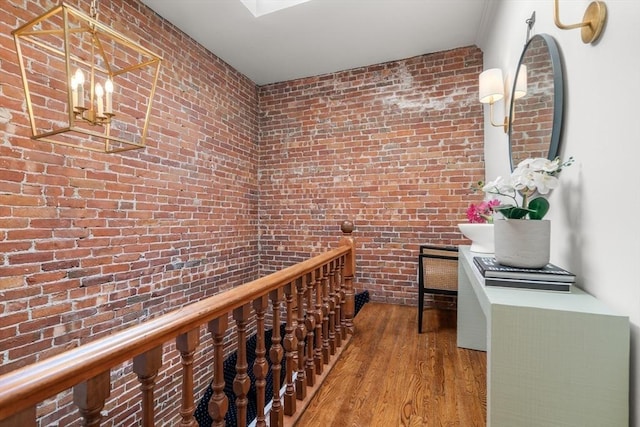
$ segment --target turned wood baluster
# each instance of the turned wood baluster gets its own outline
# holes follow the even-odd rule
[[[351,251],[346,254],[343,273],[345,302],[344,305],[344,313],[346,333],[353,335],[354,330],[353,323],[353,319],[355,311],[355,306],[353,282],[355,271],[355,241],[351,236],[353,229],[353,223],[346,221],[340,226],[344,234],[340,244],[351,246]]]
[[[271,292],[269,296],[272,302],[273,318],[273,325],[272,344],[269,353],[271,364],[273,383],[273,396],[272,405],[270,413],[270,426],[283,426],[283,410],[280,396],[281,380],[281,364],[283,356],[283,351],[281,343],[280,324],[280,311],[283,292],[282,287]]]
[[[305,327],[307,331],[306,354],[306,360],[305,365],[307,384],[309,386],[314,386],[315,380],[314,348],[315,320],[315,316],[313,308],[313,297],[314,293],[313,286],[315,282],[315,271],[313,271],[306,276],[307,280],[307,287],[306,291],[307,299],[305,318]]]
[[[154,405],[154,396],[155,380],[159,369],[162,363],[162,344],[144,353],[134,357],[133,362],[133,371],[137,374],[140,385],[140,389],[142,393],[142,425],[145,427],[151,427],[155,426],[154,415],[155,410]]]
[[[256,313],[257,323],[257,327],[256,334],[257,338],[256,347],[256,356],[253,368],[253,372],[256,379],[255,383],[256,387],[256,403],[257,407],[256,426],[261,427],[266,426],[265,410],[265,398],[266,378],[268,370],[268,365],[266,357],[265,334],[265,314],[268,307],[268,300],[267,296],[263,296],[253,301],[253,306]]]
[[[341,258],[341,289],[340,293],[341,297],[341,324],[342,338],[344,341],[347,337],[347,333],[346,306],[346,294],[345,289],[346,291],[345,276],[344,274],[346,266],[345,268],[346,255]]]
[[[284,398],[284,414],[290,416],[296,412],[296,403],[295,388],[293,380],[293,373],[295,369],[295,353],[297,349],[297,340],[294,334],[294,310],[295,284],[292,282],[284,287],[286,303],[286,319],[284,345],[285,353],[285,378],[286,384]]]
[[[337,278],[336,283],[335,319],[335,332],[336,346],[341,348],[342,344],[343,335],[342,324],[343,320],[342,313],[343,298],[342,287],[342,277],[341,273],[342,269],[342,257],[339,257],[336,261],[337,266],[336,271]]]
[[[353,276],[347,274],[344,279],[345,283],[345,297],[344,312],[346,333],[352,335],[354,331],[353,324],[353,319],[355,311],[355,297],[353,287]]]
[[[176,347],[181,354],[182,372],[182,406],[180,412],[181,418],[180,426],[185,427],[195,427],[197,424],[193,416],[195,407],[194,398],[193,363],[195,351],[199,343],[199,328],[197,328],[176,337]]]
[[[78,407],[83,420],[82,425],[86,427],[93,426],[99,426],[102,418],[101,413],[107,398],[110,394],[110,371],[107,370],[88,380],[74,386],[73,392],[74,398],[74,402]],[[10,426],[23,426],[36,425],[30,423],[24,424],[7,424]],[[24,415],[24,413],[20,413],[19,415]],[[33,417],[35,421],[35,412]]]
[[[329,297],[328,306],[329,314],[328,313],[329,321],[329,330],[328,334],[329,340],[329,349],[331,355],[335,355],[336,351],[335,317],[336,297],[336,290],[337,270],[336,265],[338,260],[334,260],[330,262],[329,283]]]
[[[307,384],[305,372],[305,366],[306,356],[304,351],[306,334],[307,332],[305,326],[305,304],[306,281],[307,277],[306,275],[296,279],[297,295],[297,327],[295,331],[298,345],[297,346],[298,365],[296,381],[296,395],[297,399],[302,400],[306,397],[306,390]]]
[[[323,370],[323,358],[322,353],[323,339],[322,335],[323,323],[322,289],[322,272],[319,268],[316,272],[316,279],[314,283],[315,295],[315,310],[314,314],[315,322],[315,331],[314,354],[314,361],[316,373],[318,375],[322,374]]]
[[[249,318],[251,314],[251,308],[249,303],[233,310],[233,317],[236,322],[237,330],[237,351],[236,374],[233,383],[233,389],[236,397],[237,419],[237,425],[242,426],[246,426],[248,400],[247,395],[250,388],[250,379],[247,373],[248,369],[247,361],[246,340],[246,329]]]
[[[322,289],[322,360],[324,364],[328,364],[330,356],[329,333],[329,264],[322,265],[323,274],[321,283]]]
[[[212,336],[214,347],[214,375],[212,388],[213,393],[208,405],[208,412],[213,421],[212,427],[225,427],[225,418],[229,404],[228,399],[224,392],[225,383],[224,378],[224,339],[228,323],[228,314],[223,315],[223,316],[208,323],[208,329]]]

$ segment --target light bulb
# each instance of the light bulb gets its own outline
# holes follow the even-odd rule
[[[111,114],[113,113],[112,100],[113,87],[113,83],[111,79],[107,79],[105,83],[106,99],[106,112],[107,114]]]
[[[77,84],[81,86],[84,84],[85,80],[83,72],[78,68],[75,73],[75,77]]]
[[[78,87],[76,76],[75,78],[75,75],[71,77],[72,100],[72,106],[73,108],[77,107],[78,103],[78,98],[77,85]]]
[[[104,90],[101,84],[97,83],[95,86],[96,103],[97,109],[97,116],[99,117],[103,117],[104,113],[103,108],[103,100]]]
[[[77,89],[77,106],[81,108],[84,108],[84,96],[83,85],[85,80],[84,79],[84,75],[82,71],[78,68],[75,73],[75,76],[74,76]]]

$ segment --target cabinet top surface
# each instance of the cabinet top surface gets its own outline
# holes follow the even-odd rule
[[[591,295],[574,286],[570,293],[491,287],[485,287],[484,279],[473,263],[473,257],[484,255],[469,251],[469,246],[459,246],[460,260],[479,299],[481,304],[513,306],[555,310],[571,311],[624,317],[614,312],[603,303]]]

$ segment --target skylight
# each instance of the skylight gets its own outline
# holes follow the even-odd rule
[[[247,9],[256,17],[257,17],[281,10],[303,3],[310,1],[311,0],[240,0]]]

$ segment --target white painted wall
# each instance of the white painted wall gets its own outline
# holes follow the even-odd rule
[[[595,45],[586,45],[581,41],[580,30],[561,30],[553,24],[553,0],[496,0],[490,5],[487,29],[479,37],[478,44],[484,53],[484,68],[502,68],[510,89],[518,60],[526,38],[526,19],[536,10],[534,34],[547,33],[557,40],[563,61],[565,76],[565,115],[560,154],[564,159],[574,155],[575,164],[563,172],[560,181],[561,186],[550,196],[551,209],[547,218],[552,220],[552,240],[551,261],[577,273],[580,287],[606,303],[617,312],[628,315],[631,323],[631,426],[640,427],[640,13],[640,0],[606,0],[608,20],[600,40]],[[485,146],[487,179],[509,174],[508,141],[501,129],[488,125],[488,107],[485,107]],[[581,20],[590,0],[560,0],[560,18],[563,23],[571,24]],[[501,113],[501,106],[495,111]]]

